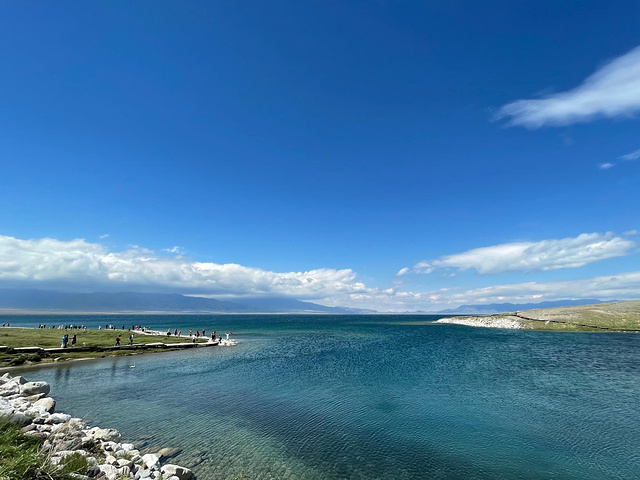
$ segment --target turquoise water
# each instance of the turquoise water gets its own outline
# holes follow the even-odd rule
[[[458,479],[638,478],[640,474],[640,335],[538,332],[483,329],[430,323],[436,316],[360,316],[244,315],[238,316],[85,316],[55,323],[138,324],[165,330],[169,328],[233,331],[241,343],[237,347],[197,349],[135,357],[136,368],[130,370],[131,358],[108,359],[39,369],[26,377],[50,382],[59,410],[86,418],[90,423],[118,428],[125,438],[150,446],[176,446],[184,450],[174,461],[193,467],[200,480],[227,478],[244,471],[249,479],[407,479],[411,478]],[[45,317],[12,317],[12,325],[45,323]]]

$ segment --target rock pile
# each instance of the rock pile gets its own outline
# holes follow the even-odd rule
[[[81,455],[87,459],[88,469],[85,475],[75,474],[77,480],[119,480],[125,478],[137,480],[191,480],[195,478],[192,472],[187,468],[171,464],[161,465],[160,460],[163,453],[142,455],[131,443],[121,443],[121,434],[114,429],[87,426],[83,420],[63,413],[55,413],[55,400],[47,396],[51,387],[45,382],[29,382],[22,376],[11,376],[7,373],[0,377],[0,417],[7,418],[19,425],[26,434],[35,436],[43,440],[42,450],[49,456],[51,463],[60,464],[65,457],[76,454]]]

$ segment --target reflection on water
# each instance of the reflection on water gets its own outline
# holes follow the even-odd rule
[[[199,316],[196,324],[193,317],[158,317],[156,328],[203,328],[239,332],[239,347],[195,349],[136,357],[136,369],[129,369],[130,359],[122,357],[40,369],[25,376],[49,381],[60,409],[99,425],[118,428],[126,438],[147,446],[176,446],[184,450],[174,461],[192,466],[201,480],[226,478],[243,471],[251,478],[329,479],[348,478],[635,478],[640,468],[640,418],[637,400],[640,390],[637,373],[640,357],[640,336],[615,334],[593,335],[475,329],[450,325],[423,325],[426,317]]]

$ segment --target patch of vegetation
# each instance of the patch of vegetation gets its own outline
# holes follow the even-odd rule
[[[77,474],[85,474],[89,467],[87,460],[84,456],[79,453],[75,453],[68,456],[63,459],[60,464],[61,468],[61,473],[64,474],[76,473]]]
[[[69,473],[86,473],[87,469],[85,457],[83,471],[81,461],[76,458],[71,458],[61,467],[52,464],[47,457],[41,450],[41,440],[35,437],[24,434],[18,426],[8,420],[0,418],[0,480],[71,480]],[[75,457],[75,454],[69,457]]]

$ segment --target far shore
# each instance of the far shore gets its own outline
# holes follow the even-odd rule
[[[218,346],[219,342],[205,336],[186,335],[178,336],[152,330],[108,329],[60,328],[34,328],[6,326],[0,329],[0,370],[21,366],[28,366],[50,364],[79,360],[153,353],[189,348]],[[64,334],[69,335],[69,342],[65,347],[61,346],[61,339]],[[75,346],[71,340],[75,334],[76,338]],[[134,341],[128,340],[131,334]]]
[[[640,333],[640,301],[631,301],[581,306],[540,309],[500,314],[476,316],[460,316],[440,318],[436,323],[447,324],[455,324],[476,327],[529,330],[613,332],[626,333]]]

